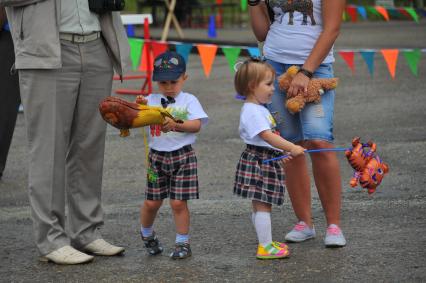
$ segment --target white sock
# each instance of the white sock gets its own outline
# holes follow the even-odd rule
[[[252,212],[251,216],[251,220],[254,227],[255,227],[255,222],[256,212]]]
[[[265,246],[271,243],[272,241],[271,220],[270,214],[271,213],[267,212],[258,211],[257,213],[256,211],[255,222],[255,227],[258,238],[259,243]]]

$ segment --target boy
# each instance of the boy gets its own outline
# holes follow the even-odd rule
[[[161,253],[163,249],[153,229],[153,225],[158,210],[161,206],[163,199],[169,197],[176,228],[176,242],[175,249],[169,256],[173,259],[181,259],[191,256],[191,251],[189,241],[189,234],[190,216],[186,200],[199,198],[196,156],[191,146],[196,140],[196,133],[207,123],[208,117],[196,97],[181,90],[188,77],[186,73],[186,65],[182,56],[175,52],[166,52],[159,55],[154,61],[153,80],[158,83],[160,94],[151,94],[146,98],[139,96],[135,99],[137,103],[164,107],[175,117],[184,121],[180,124],[167,117],[162,126],[151,126],[151,135],[149,141],[149,166],[147,180],[147,188],[143,205],[140,210],[141,224],[141,237],[150,255],[155,255]]]

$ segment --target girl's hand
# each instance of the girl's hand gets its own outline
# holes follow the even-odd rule
[[[310,79],[302,73],[297,73],[293,79],[290,85],[289,89],[287,93],[288,97],[292,97],[296,96],[300,93],[304,94],[302,95],[307,95],[307,89]]]
[[[162,132],[166,133],[170,131],[175,131],[176,127],[176,122],[170,118],[166,116],[165,121],[162,126]]]
[[[147,100],[144,96],[140,95],[138,95],[135,100],[136,103],[144,105],[147,105],[148,101]]]
[[[291,155],[291,156],[295,157],[301,155],[303,155],[304,154],[306,149],[298,145],[294,145],[291,149],[290,153]]]

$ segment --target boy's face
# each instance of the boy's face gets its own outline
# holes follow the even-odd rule
[[[184,83],[188,77],[188,75],[184,74],[182,74],[177,80],[169,81],[159,81],[157,82],[160,92],[161,93],[166,96],[175,97],[181,92]]]

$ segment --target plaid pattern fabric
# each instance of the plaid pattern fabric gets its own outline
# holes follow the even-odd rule
[[[194,150],[192,148],[190,144],[177,150],[169,152],[158,151],[151,149],[149,155],[150,168],[157,178],[150,178],[147,175],[147,185],[148,187],[145,193],[146,200],[160,200],[169,197],[171,199],[180,200],[199,199],[197,168],[197,161]]]
[[[285,179],[284,172],[281,161],[274,161],[264,164],[262,162],[263,160],[273,158],[282,155],[281,152],[265,147],[251,145],[247,145],[247,147],[241,155],[237,168],[234,186],[234,194],[238,195],[242,197],[260,201],[266,203],[279,205],[283,204],[285,185]]]

